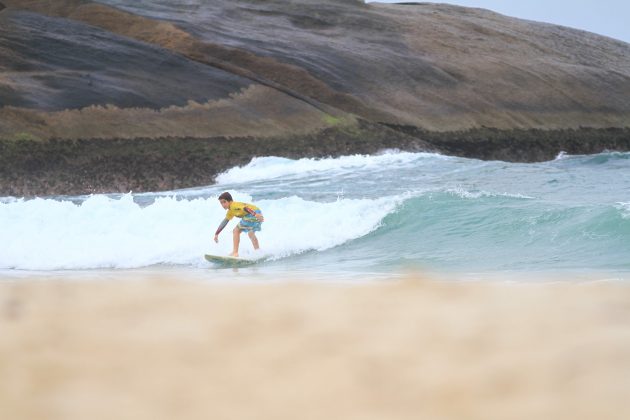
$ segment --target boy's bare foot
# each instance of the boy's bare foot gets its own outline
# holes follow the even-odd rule
[[[238,253],[233,252],[228,255],[231,257],[239,257]]]

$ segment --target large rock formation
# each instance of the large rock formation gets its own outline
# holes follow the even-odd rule
[[[436,150],[476,157],[526,161],[550,158],[562,149],[587,153],[607,148],[630,150],[630,44],[574,29],[510,18],[485,10],[424,3],[380,4],[349,0],[232,0],[175,2],[148,0],[55,0],[1,0],[0,13],[0,161],[0,194],[15,194],[169,188],[211,182],[215,173],[256,155],[281,154],[293,156],[369,152],[385,147]],[[189,177],[167,162],[185,159],[197,162],[192,171],[207,175]],[[135,162],[132,173],[107,178],[128,160]],[[195,160],[194,153],[213,154]]]

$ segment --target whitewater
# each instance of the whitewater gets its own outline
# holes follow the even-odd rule
[[[229,190],[237,201],[252,202],[261,208],[266,219],[258,236],[263,250],[256,254],[244,234],[241,243],[241,256],[265,260],[251,268],[239,269],[239,273],[267,274],[326,273],[364,276],[403,272],[408,269],[468,273],[503,273],[602,271],[626,276],[630,271],[630,153],[605,153],[589,156],[560,155],[553,161],[529,164],[485,161],[432,154],[390,151],[375,156],[360,155],[323,159],[256,158],[244,167],[234,168],[218,176],[214,185],[167,192],[26,198],[0,197],[0,275],[19,272],[57,273],[72,270],[112,270],[182,268],[198,271],[208,276],[224,276],[227,270],[218,268],[203,259],[205,253],[225,255],[231,251],[233,219],[215,244],[212,236],[225,214],[216,197]]]

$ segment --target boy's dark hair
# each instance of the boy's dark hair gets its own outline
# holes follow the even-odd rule
[[[231,202],[234,200],[229,192],[224,192],[217,198],[220,200],[225,200],[229,202]]]

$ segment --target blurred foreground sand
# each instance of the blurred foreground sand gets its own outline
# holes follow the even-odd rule
[[[0,420],[17,420],[304,419],[554,419],[630,419],[630,287],[622,283],[558,283],[440,282],[418,279],[356,285],[292,283],[221,285],[171,279],[129,281],[65,282],[60,280],[0,282]]]

